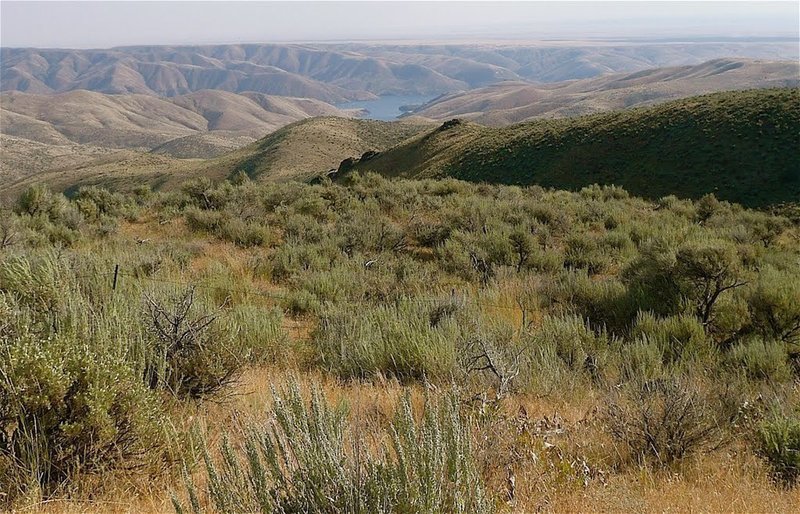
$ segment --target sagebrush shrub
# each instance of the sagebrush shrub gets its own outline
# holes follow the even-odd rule
[[[144,320],[153,345],[152,353],[158,357],[149,361],[144,372],[145,380],[152,389],[165,389],[180,397],[198,398],[210,395],[235,379],[245,362],[246,356],[238,355],[232,351],[231,334],[220,329],[216,322],[220,312],[201,311],[196,302],[195,289],[191,287],[184,292],[165,301],[147,294],[144,301]]]
[[[455,395],[426,402],[421,422],[414,417],[409,398],[405,398],[398,407],[390,428],[382,434],[371,434],[387,441],[388,449],[376,453],[366,450],[362,440],[348,428],[347,410],[342,403],[335,407],[326,401],[319,390],[313,390],[310,405],[302,398],[298,385],[294,383],[278,392],[273,391],[274,404],[268,425],[247,427],[244,446],[238,449],[226,439],[222,446],[222,464],[218,465],[206,449],[204,458],[209,507],[218,512],[356,512],[477,513],[490,512],[491,508],[473,458],[467,419],[460,415]],[[200,491],[187,479],[187,492],[193,512],[201,511]],[[174,498],[175,510],[182,513],[185,508],[178,498]]]
[[[758,432],[758,451],[769,463],[776,479],[785,485],[791,487],[797,484],[800,479],[800,418],[796,415],[785,415],[775,410],[762,424]]]
[[[666,364],[677,364],[701,360],[705,360],[715,352],[701,322],[694,316],[685,314],[660,318],[646,312],[638,314],[631,332],[631,337],[645,339],[657,345],[660,349]]]
[[[734,415],[726,411],[726,406],[719,397],[701,390],[688,379],[665,378],[631,383],[609,400],[605,418],[606,424],[612,436],[625,450],[630,457],[641,464],[652,464],[660,466],[669,466],[695,453],[711,451],[719,446],[725,439]]]
[[[158,454],[158,448],[164,444],[160,427],[161,419],[157,403],[123,360],[90,351],[77,341],[67,339],[37,340],[31,334],[11,339],[0,340],[0,434],[0,486],[10,497],[0,499],[12,501],[18,496],[37,494],[32,488],[40,488],[39,494],[45,498],[58,486],[77,473],[87,474],[117,467],[134,467]]]
[[[360,305],[344,304],[330,309],[324,314],[323,321],[314,336],[313,341],[322,366],[344,378],[365,377],[381,373],[404,380],[421,379],[425,377],[446,377],[454,371],[457,357],[456,347],[461,335],[460,323],[464,323],[464,319],[440,318],[435,325],[430,322],[438,307],[415,302],[405,297],[393,305]]]
[[[791,369],[789,365],[785,342],[765,339],[760,337],[753,337],[741,342],[732,347],[727,356],[728,361],[734,370],[742,370],[749,379],[768,381],[779,383],[788,381],[791,377]]]

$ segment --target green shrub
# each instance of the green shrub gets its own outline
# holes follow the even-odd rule
[[[684,297],[694,304],[698,318],[704,323],[713,321],[714,307],[721,295],[745,284],[741,276],[741,263],[736,251],[732,245],[717,241],[699,241],[682,244],[675,256],[676,261],[674,275]]]
[[[204,210],[197,207],[189,207],[184,212],[187,224],[191,231],[204,231],[214,233],[222,226],[226,219],[226,215],[223,212]]]
[[[291,349],[289,339],[281,324],[282,313],[278,308],[268,309],[255,305],[236,305],[230,309],[220,321],[220,330],[228,335],[232,344],[231,351],[235,351],[241,361],[248,363],[273,363],[280,362],[286,359]]]
[[[149,457],[158,457],[158,448],[163,442],[157,404],[128,366],[121,360],[91,351],[82,343],[69,339],[37,340],[27,335],[0,341],[0,486],[11,497],[3,499],[13,501],[16,497],[40,494],[46,497],[77,473],[86,474],[122,467],[138,467]]]
[[[675,277],[674,269],[676,261],[674,245],[669,241],[661,239],[653,239],[642,245],[639,256],[623,269],[622,274],[623,281],[629,288],[632,296],[641,311],[647,311],[662,315],[670,315],[678,313],[681,309],[682,303],[681,291]]]
[[[631,332],[631,338],[645,339],[655,344],[660,348],[666,364],[675,364],[707,359],[713,351],[703,326],[695,316],[685,314],[663,318],[657,317],[650,313],[639,313]]]
[[[580,316],[553,317],[548,316],[543,319],[541,324],[531,335],[531,340],[528,344],[540,348],[549,347],[549,351],[556,356],[566,368],[575,372],[582,372],[594,379],[600,378],[605,371],[611,342],[605,333],[596,334]]]
[[[144,321],[152,343],[151,354],[153,358],[147,362],[144,374],[146,383],[153,389],[165,389],[180,397],[200,398],[214,393],[235,379],[245,362],[244,357],[234,351],[230,333],[221,329],[216,323],[219,312],[211,312],[197,305],[194,287],[190,287],[183,293],[164,300],[147,294],[144,303]]]
[[[727,360],[730,366],[738,370],[743,370],[747,377],[752,379],[773,381],[779,383],[788,381],[791,377],[791,369],[788,362],[785,342],[766,340],[760,337],[753,337],[746,341],[739,343],[731,348],[727,356]]]
[[[445,224],[434,222],[415,221],[408,225],[407,232],[409,238],[415,241],[419,245],[424,247],[433,248],[442,244],[450,237],[453,228]]]
[[[610,261],[608,257],[602,250],[594,239],[586,234],[570,236],[565,242],[564,259],[564,266],[568,268],[585,269],[591,275],[595,275],[604,271],[608,266]]]
[[[88,187],[81,187],[74,199],[78,208],[85,218],[94,220],[98,220],[103,216],[114,218],[123,216],[128,217],[132,217],[135,211],[133,202],[128,196],[102,188],[92,186]]]
[[[772,267],[768,267],[760,273],[757,283],[748,299],[756,329],[766,336],[775,338],[791,344],[800,344],[800,276],[796,273],[776,270]]]
[[[460,337],[459,323],[464,321],[451,318],[442,319],[434,326],[431,322],[431,316],[436,308],[405,298],[392,305],[342,304],[325,313],[322,324],[315,334],[313,340],[322,366],[344,378],[363,377],[381,373],[407,380],[428,377],[447,377],[455,370],[457,341]]]
[[[318,298],[312,292],[302,290],[294,290],[287,295],[283,302],[283,305],[287,313],[293,316],[299,316],[319,313],[322,309],[322,305]]]
[[[668,360],[664,356],[663,346],[646,338],[644,338],[625,345],[621,351],[620,363],[622,379],[626,381],[639,381],[643,382],[657,380],[663,378],[665,371],[664,362]]]
[[[584,269],[576,271],[562,271],[557,280],[549,283],[543,288],[542,294],[555,313],[574,313],[584,318],[590,326],[597,330],[607,330],[611,333],[619,336],[626,334],[636,315],[638,304],[624,285],[616,279],[593,280]]]
[[[270,230],[256,223],[248,223],[236,218],[232,218],[224,221],[216,230],[216,235],[222,239],[232,242],[238,246],[244,247],[263,246],[270,244],[275,239]]]
[[[59,219],[64,208],[65,204],[61,195],[54,195],[45,184],[36,184],[25,190],[18,198],[15,208],[15,212],[32,216],[43,215],[54,221]]]
[[[776,411],[762,423],[758,433],[758,451],[769,463],[776,479],[790,487],[796,485],[800,479],[800,419],[795,415],[791,417]]]

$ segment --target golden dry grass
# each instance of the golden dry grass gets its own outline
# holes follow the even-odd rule
[[[792,513],[800,504],[800,489],[787,490],[771,485],[764,463],[748,451],[737,447],[698,457],[671,471],[654,471],[643,467],[613,472],[600,457],[614,453],[592,419],[596,416],[598,397],[567,398],[553,395],[547,398],[519,396],[505,400],[497,416],[506,421],[505,430],[494,424],[476,428],[476,451],[488,484],[495,490],[508,491],[509,475],[514,477],[514,499],[497,503],[501,512],[581,512]],[[247,370],[229,394],[200,406],[184,404],[175,407],[174,418],[182,421],[177,430],[199,429],[205,435],[212,450],[219,445],[224,434],[236,436],[238,427],[264,422],[271,403],[271,388],[296,380],[304,394],[309,395],[312,388],[319,388],[330,402],[346,401],[350,411],[350,429],[361,433],[374,451],[387,441],[368,437],[389,425],[396,404],[405,393],[411,393],[414,408],[421,408],[424,392],[422,385],[404,386],[394,380],[377,379],[371,382],[342,382],[320,371],[303,371],[267,367]],[[104,512],[113,513],[151,513],[172,511],[169,492],[183,488],[178,478],[165,475],[161,481],[146,483],[135,474],[118,474],[84,480],[80,492],[86,499],[56,500],[36,504],[21,512],[64,513]],[[203,474],[198,472],[192,478],[202,486]]]

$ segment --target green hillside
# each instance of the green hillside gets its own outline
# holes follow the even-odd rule
[[[373,171],[392,176],[425,177],[450,176],[466,180],[510,184],[537,184],[549,187],[575,189],[595,183],[620,185],[634,194],[653,198],[671,194],[695,198],[711,192],[721,198],[753,207],[800,199],[800,89],[772,89],[719,93],[669,102],[656,106],[570,119],[543,120],[500,128],[489,128],[466,122],[448,122],[434,130],[407,141],[353,168],[360,171]]]

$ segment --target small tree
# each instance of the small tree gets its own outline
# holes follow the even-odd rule
[[[702,243],[687,244],[679,249],[676,255],[675,276],[684,295],[696,304],[696,314],[705,325],[709,324],[712,319],[714,306],[722,293],[742,286],[747,283],[739,278],[740,268],[740,261],[734,249],[729,245]]]
[[[515,231],[509,236],[513,251],[516,257],[516,269],[518,273],[527,265],[534,248],[534,242],[532,236],[528,233],[521,230]]]

